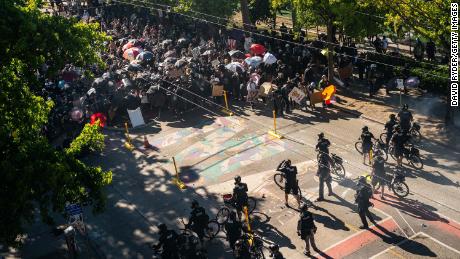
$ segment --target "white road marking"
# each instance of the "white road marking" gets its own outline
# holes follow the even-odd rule
[[[368,259],[372,259],[376,258],[381,255],[384,254],[390,250],[396,247],[398,247],[402,244],[411,240],[422,233],[423,232],[420,232],[413,235],[407,239],[405,239],[394,245],[387,248],[371,257]]]
[[[446,244],[431,236],[430,235],[423,232],[420,233],[426,236],[434,241],[439,244],[459,254],[460,254],[460,251]]]
[[[395,209],[403,220],[414,234],[416,233],[409,223],[407,221],[403,216],[401,212],[399,211],[401,210],[399,210],[395,208]]]

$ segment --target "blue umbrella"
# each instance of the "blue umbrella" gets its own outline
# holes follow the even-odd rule
[[[150,61],[154,58],[154,54],[152,52],[148,51],[143,51],[145,52],[142,52],[138,55],[136,59],[144,61]]]
[[[254,68],[258,67],[262,62],[263,61],[261,57],[257,56],[253,56],[255,57],[252,57],[245,59],[245,62],[250,66]]]

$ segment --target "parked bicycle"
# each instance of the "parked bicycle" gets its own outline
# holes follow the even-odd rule
[[[225,224],[228,220],[229,216],[231,210],[236,210],[236,206],[235,201],[232,194],[225,194],[222,196],[224,201],[224,206],[220,208],[217,214],[216,221],[217,223],[221,225]],[[248,214],[250,214],[255,210],[256,206],[256,202],[255,198],[251,197],[248,197]]]
[[[420,143],[422,136],[420,131],[421,127],[418,123],[414,122],[411,127],[409,131],[409,142],[416,144]],[[380,134],[380,140],[385,143],[387,135],[387,132],[382,132],[384,133]]]
[[[344,169],[343,163],[343,159],[337,155],[333,153],[330,154],[332,155],[327,154],[330,167],[332,173],[340,177],[344,178],[346,174],[345,167]],[[320,153],[318,153],[317,156],[317,161],[319,161],[320,157]]]
[[[385,142],[381,140],[376,140],[378,141],[373,141],[372,146],[372,151],[374,156],[378,154],[380,154],[384,159],[386,162],[388,159],[388,153],[386,147]],[[362,153],[362,141],[360,140],[355,143],[355,148],[361,155]]]
[[[211,240],[216,237],[220,230],[220,225],[216,219],[212,219],[210,220],[209,220],[206,228],[204,232],[204,236],[209,239]],[[196,233],[188,227],[188,225],[184,222],[183,218],[180,218],[180,220],[184,226],[184,228],[180,229],[181,233],[181,235],[188,236],[196,235]]]
[[[265,257],[263,250],[264,247],[262,238],[255,233],[253,232],[249,232],[251,233],[245,233],[243,236],[244,243],[245,241],[249,247],[249,251],[251,255],[251,257],[249,258],[258,259],[264,259]]]

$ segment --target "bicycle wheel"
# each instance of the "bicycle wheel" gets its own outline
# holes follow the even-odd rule
[[[361,155],[362,153],[362,141],[357,141],[355,144],[355,148]]]
[[[390,146],[388,150],[388,152],[392,158],[396,161],[397,160],[395,154],[394,155],[394,150],[393,146]]]
[[[385,132],[379,135],[381,136],[379,137],[382,142],[386,143],[387,133]]]
[[[265,257],[263,252],[262,247],[255,247],[254,249],[253,247],[252,254],[251,252],[252,256],[251,258],[260,259],[264,259]]]
[[[210,238],[208,239],[212,239],[217,235],[220,230],[220,226],[216,219],[213,219],[208,222],[206,231],[205,232],[205,237]]]
[[[403,198],[407,196],[409,193],[409,189],[406,183],[402,182],[394,182],[391,187],[394,194],[398,196],[399,198]]]
[[[284,178],[283,174],[279,173],[276,173],[274,176],[274,181],[277,186],[282,190],[284,190]]]
[[[249,209],[248,213],[250,214],[254,211],[256,207],[256,203],[257,203],[255,199],[256,198],[250,197],[248,197],[248,211]]]
[[[221,207],[218,212],[216,217],[217,221],[220,225],[225,224],[228,220],[230,212],[230,209],[227,207]]]
[[[422,169],[423,167],[423,162],[421,158],[419,156],[415,155],[411,155],[408,160],[409,160],[409,164],[411,165],[416,169]]]
[[[333,169],[333,173],[340,177],[344,178],[346,173],[345,169],[343,165],[344,164],[341,164],[335,163]]]

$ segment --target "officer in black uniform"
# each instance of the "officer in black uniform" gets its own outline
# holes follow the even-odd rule
[[[151,246],[156,250],[163,248],[163,250],[161,254],[162,258],[170,258],[174,259],[179,258],[178,252],[177,241],[178,236],[176,232],[173,230],[168,230],[166,225],[161,223],[158,227],[160,236],[158,244]]]
[[[366,219],[366,215],[368,217],[371,222],[375,222],[368,208],[374,205],[369,201],[372,196],[372,192],[371,188],[368,183],[367,185],[366,178],[361,176],[358,183],[358,187],[357,192],[355,196],[355,202],[357,203],[358,207],[358,211],[360,218],[362,222],[362,226],[360,226],[360,229],[367,229],[368,227],[368,223]]]
[[[240,239],[236,241],[235,246],[234,253],[233,251],[234,257],[236,259],[246,259],[251,258],[251,256],[248,242],[244,238],[240,238]]]
[[[274,244],[269,246],[270,253],[270,257],[272,257],[274,259],[285,259],[281,252],[279,250],[279,246],[276,244]]]
[[[369,155],[370,151],[372,148],[372,140],[375,139],[374,135],[370,132],[367,126],[364,126],[362,129],[362,133],[360,137],[360,138],[362,141],[362,147],[363,159],[363,163],[366,164],[366,159]]]
[[[390,114],[389,121],[387,121],[384,127],[386,131],[386,138],[385,142],[387,149],[388,147],[393,134],[395,126],[399,122],[397,122],[395,114]]]
[[[406,104],[404,104],[401,110],[398,114],[401,129],[404,133],[408,133],[410,129],[413,118],[412,114],[408,109],[408,105]]]
[[[329,158],[327,154],[322,153],[319,157],[318,164],[318,171],[317,175],[319,176],[319,196],[317,200],[315,201],[324,201],[324,183],[326,183],[329,193],[328,191],[328,196],[329,196],[333,195],[332,186],[331,187],[332,178],[330,173],[330,169]]]
[[[241,221],[241,216],[243,209],[244,206],[248,206],[248,194],[247,196],[248,189],[247,184],[241,182],[241,176],[237,176],[233,179],[235,180],[234,185],[233,193],[233,197],[237,211],[238,215],[238,217]]]
[[[319,135],[318,133],[318,142],[316,146],[316,151],[321,152],[319,153],[324,153],[329,154],[329,147],[331,144],[329,140],[324,137],[324,133],[322,131]]]
[[[278,171],[283,172],[286,180],[285,183],[285,204],[288,208],[289,207],[288,200],[288,194],[292,193],[296,198],[298,203],[299,209],[300,207],[300,196],[298,192],[299,187],[298,186],[298,182],[296,177],[297,173],[297,169],[296,166],[292,166],[290,160],[284,160],[278,165],[277,170]]]
[[[297,229],[297,233],[301,238],[301,239],[305,241],[305,249],[304,254],[308,256],[310,255],[310,243],[314,250],[317,250],[315,242],[314,235],[316,232],[316,227],[314,223],[314,219],[312,213],[308,211],[308,207],[306,204],[302,206],[299,220],[298,221]]]
[[[405,144],[408,139],[406,135],[401,129],[399,125],[395,125],[395,131],[390,142],[392,143],[394,156],[396,157],[397,164],[398,166],[402,166],[402,161],[405,150]]]
[[[237,221],[236,216],[236,212],[232,211],[229,216],[229,218],[227,222],[226,222],[224,226],[227,234],[227,239],[233,251],[235,248],[235,244],[237,240],[241,238],[242,232],[242,227],[241,222]]]
[[[385,161],[381,154],[379,152],[374,158],[372,168],[373,166],[372,177],[372,185],[373,193],[375,193],[375,187],[378,183],[380,186],[380,194],[381,199],[384,199],[384,187],[386,184],[385,165]]]
[[[198,205],[200,204],[195,200],[193,200],[192,203],[191,207],[192,209],[191,214],[187,228],[191,229],[197,234],[202,244],[204,236],[207,225],[209,221],[209,217],[206,213],[204,208]]]

